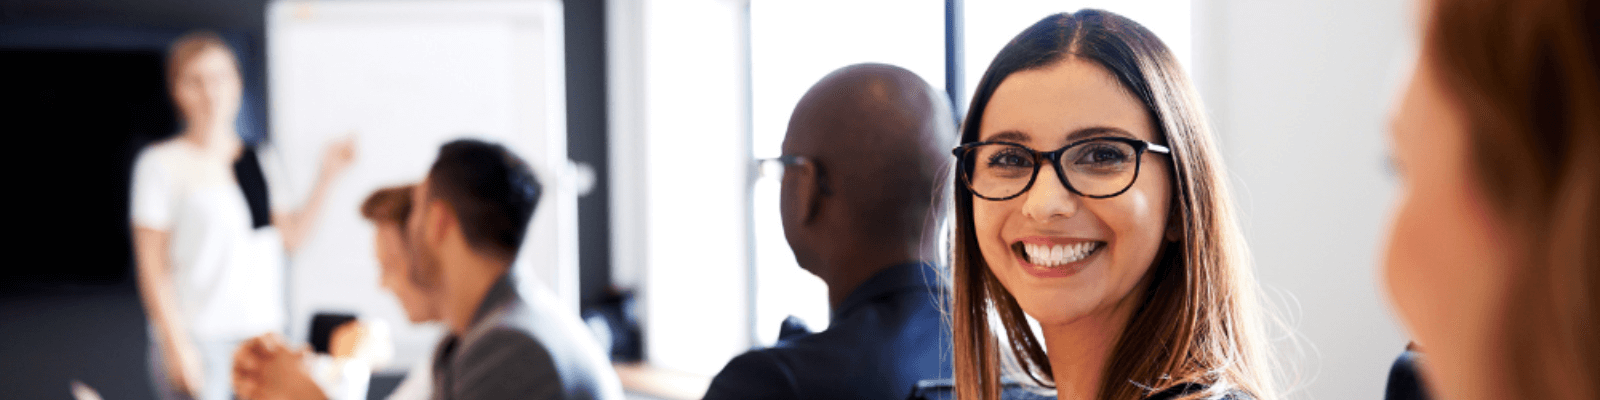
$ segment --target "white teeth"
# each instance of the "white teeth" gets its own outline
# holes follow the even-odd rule
[[[1030,263],[1041,266],[1050,267],[1068,264],[1081,260],[1097,250],[1100,244],[1099,242],[1083,242],[1069,245],[1049,245],[1025,243],[1023,248]]]

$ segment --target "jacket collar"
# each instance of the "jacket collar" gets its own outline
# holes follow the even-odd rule
[[[517,293],[513,280],[512,274],[508,271],[507,273],[503,274],[493,283],[485,294],[471,320],[469,326],[476,326],[491,313],[503,305],[512,301],[517,297]]]
[[[908,290],[919,290],[930,291],[944,287],[936,267],[931,263],[923,261],[915,261],[886,268],[862,283],[843,300],[837,309],[832,310],[830,321],[837,321],[847,316],[852,312],[879,298]]]

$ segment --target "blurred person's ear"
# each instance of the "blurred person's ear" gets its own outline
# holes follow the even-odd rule
[[[424,204],[425,212],[421,221],[422,225],[422,239],[426,245],[436,246],[443,242],[449,230],[458,228],[454,214],[446,201],[439,199],[431,199]]]
[[[794,184],[794,193],[796,204],[801,212],[798,216],[801,223],[809,225],[815,222],[821,212],[822,202],[825,193],[822,184],[819,171],[814,161],[809,161],[792,166],[794,176],[792,177],[793,181],[785,182]]]

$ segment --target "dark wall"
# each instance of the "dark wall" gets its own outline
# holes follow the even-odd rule
[[[75,255],[73,260],[44,268],[5,268],[6,283],[19,284],[24,280],[47,282],[75,281],[113,283],[128,280],[132,252],[127,230],[127,200],[128,168],[140,146],[172,133],[175,121],[161,80],[149,78],[162,74],[161,54],[151,51],[0,50],[0,62],[8,71],[0,81],[0,107],[13,117],[5,118],[8,153],[12,153],[9,171],[35,171],[13,175],[12,182],[23,190],[11,200],[26,212],[9,218],[27,228],[22,247],[47,254]],[[96,249],[92,252],[74,251],[85,245]],[[36,167],[26,169],[23,159]]]
[[[240,132],[248,142],[259,141],[268,132],[266,103],[265,38],[265,0],[0,0],[0,49],[80,50],[85,51],[112,50],[151,51],[163,54],[171,41],[187,31],[201,29],[216,31],[227,40],[239,59],[244,92]],[[6,79],[16,79],[20,76],[8,73]]]
[[[13,223],[36,234],[24,236],[24,247],[50,254],[81,254],[87,259],[50,269],[7,269],[0,273],[0,285],[39,284],[80,281],[114,283],[131,279],[132,261],[127,219],[127,186],[133,158],[144,145],[169,136],[179,129],[165,90],[164,57],[168,43],[192,28],[219,31],[238,54],[244,88],[239,130],[248,142],[259,141],[267,130],[262,12],[247,17],[238,10],[265,7],[263,2],[150,1],[135,7],[128,2],[0,0],[0,80],[0,105],[4,105],[7,150],[27,157],[6,157],[6,171],[20,171],[18,193],[38,194],[17,197],[30,210]],[[210,20],[200,17],[207,12],[221,16]],[[55,161],[40,164],[39,158]]]
[[[79,380],[111,399],[151,399],[148,374],[146,322],[134,282],[132,248],[128,222],[128,188],[134,156],[148,143],[173,135],[179,128],[165,87],[165,46],[187,30],[204,28],[220,32],[238,52],[245,93],[239,132],[252,142],[266,133],[264,55],[262,29],[264,1],[162,1],[0,0],[0,124],[7,140],[0,167],[9,177],[11,198],[18,211],[8,218],[18,259],[0,269],[0,334],[0,376],[8,377],[4,398],[66,398],[70,381]]]
[[[0,0],[0,23],[49,23],[69,25],[107,25],[188,29],[203,27],[218,29],[242,29],[260,31],[265,25],[265,0]]]

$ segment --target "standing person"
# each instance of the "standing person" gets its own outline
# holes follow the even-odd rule
[[[773,347],[748,352],[731,360],[712,382],[705,399],[904,399],[919,380],[949,378],[949,342],[935,294],[945,289],[931,260],[942,200],[935,188],[948,165],[943,149],[955,140],[948,103],[923,80],[904,68],[877,64],[861,64],[838,69],[813,86],[795,107],[782,148],[784,156],[772,161],[784,164],[781,208],[784,231],[799,266],[821,278],[828,287],[832,317],[828,330],[807,336],[783,338]]]
[[[502,146],[475,140],[458,140],[443,145],[425,180],[416,189],[408,222],[408,247],[412,254],[410,279],[430,294],[448,331],[435,352],[433,368],[434,400],[525,399],[622,400],[620,381],[594,338],[576,314],[563,311],[547,293],[520,290],[510,268],[523,241],[541,193],[541,186],[526,163]]]
[[[1195,90],[1167,47],[1147,29],[1124,17],[1097,9],[1049,16],[1023,31],[998,53],[977,88],[956,154],[952,322],[954,329],[955,390],[961,400],[999,399],[1003,352],[1009,352],[1027,381],[1055,389],[1061,399],[1277,398],[1268,369],[1256,286],[1226,188],[1226,175]],[[1042,334],[1036,336],[1025,317],[1036,319]]]
[[[1434,398],[1456,400],[1491,399],[1600,400],[1600,2],[1589,0],[1420,0],[1420,49],[1403,95],[1395,107],[1390,132],[1402,185],[1388,240],[1384,274],[1390,301],[1422,354],[1421,373]]]
[[[328,186],[353,161],[353,144],[349,139],[336,143],[324,155],[321,176],[304,206],[297,210],[285,209],[282,190],[265,190],[276,180],[253,151],[243,146],[235,127],[242,92],[237,62],[228,46],[214,33],[198,32],[182,36],[170,48],[167,77],[170,93],[182,117],[183,130],[178,136],[144,148],[135,164],[131,194],[131,212],[138,284],[151,331],[151,372],[158,399],[228,399],[231,355],[238,342],[262,332],[283,330],[285,318],[284,283],[284,253],[294,251],[304,241],[318,213]],[[266,191],[267,204],[247,199],[246,191]]]

